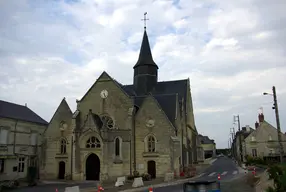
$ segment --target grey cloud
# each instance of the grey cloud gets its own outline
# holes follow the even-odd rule
[[[265,115],[269,121],[275,125],[274,116],[271,107],[271,98],[264,97],[256,94],[265,91],[271,91],[271,86],[276,84],[278,93],[284,89],[285,59],[285,16],[284,11],[286,7],[283,0],[277,0],[275,4],[271,1],[245,0],[234,1],[222,0],[196,0],[191,3],[187,0],[179,0],[179,8],[163,1],[142,0],[138,1],[106,1],[95,4],[91,1],[76,1],[72,3],[43,1],[39,2],[33,2],[11,0],[1,4],[0,9],[0,17],[5,18],[5,22],[0,22],[0,98],[22,104],[26,103],[48,121],[51,117],[64,95],[73,109],[75,109],[75,99],[81,98],[104,69],[122,84],[131,84],[133,72],[131,58],[126,58],[129,63],[123,63],[118,57],[129,57],[127,53],[139,50],[142,36],[137,36],[133,43],[129,44],[128,37],[136,33],[142,34],[143,26],[141,19],[146,9],[150,20],[147,24],[150,41],[153,46],[153,56],[160,68],[159,75],[160,80],[166,80],[190,77],[196,120],[198,131],[215,139],[219,147],[226,147],[229,129],[232,125],[232,115],[240,113],[242,125],[248,124],[253,125],[257,117],[257,109],[262,105],[265,110]],[[231,49],[231,45],[220,44],[207,49],[207,44],[218,39],[233,39],[237,41],[235,49]],[[286,113],[286,94],[278,94],[280,106],[280,116],[284,117]],[[187,24],[180,29],[175,29],[175,23],[183,19]],[[270,35],[263,38],[255,38],[259,33],[265,36],[269,31]],[[284,131],[286,121],[281,117],[281,124]],[[209,22],[216,18],[215,26]],[[246,14],[244,15],[235,15],[231,12]],[[230,24],[225,19],[234,19]],[[216,112],[209,112],[216,109],[221,109]],[[137,55],[132,63],[136,63]]]

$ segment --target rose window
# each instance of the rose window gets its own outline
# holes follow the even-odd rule
[[[105,126],[110,129],[114,128],[114,122],[112,118],[108,116],[102,116],[102,121],[104,125]]]

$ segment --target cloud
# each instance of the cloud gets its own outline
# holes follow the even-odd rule
[[[61,99],[66,97],[71,107],[75,109],[75,100],[81,98],[98,77],[102,71],[106,70],[109,74],[123,84],[132,84],[133,71],[132,66],[136,63],[143,34],[143,13],[147,11],[149,20],[147,24],[148,33],[155,62],[159,65],[159,80],[168,80],[190,77],[196,124],[199,132],[215,139],[218,147],[226,147],[229,136],[229,128],[233,126],[233,114],[241,114],[241,124],[253,126],[257,118],[257,111],[262,105],[267,120],[275,126],[275,118],[272,109],[272,98],[261,94],[266,91],[270,92],[273,85],[277,87],[282,130],[286,131],[286,122],[283,118],[286,114],[286,90],[284,84],[286,69],[285,43],[286,39],[286,27],[281,24],[286,22],[286,17],[284,13],[286,6],[284,0],[277,0],[275,4],[265,0],[239,0],[235,1],[219,0],[195,0],[191,3],[187,0],[174,1],[170,0],[116,0],[71,0],[51,1],[12,0],[0,2],[0,17],[5,19],[0,24],[0,99],[11,101],[21,104],[28,103],[28,106],[47,120],[51,118]]]

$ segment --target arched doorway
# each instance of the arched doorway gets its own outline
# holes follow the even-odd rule
[[[58,174],[58,179],[65,179],[65,162],[64,161],[60,161],[59,163]]]
[[[150,174],[152,179],[156,178],[156,162],[152,160],[150,160],[150,162],[149,160],[147,164],[148,174]]]
[[[99,180],[100,178],[100,161],[99,157],[95,154],[91,154],[87,157],[86,162],[86,180]]]

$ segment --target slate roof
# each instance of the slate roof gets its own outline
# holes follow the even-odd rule
[[[166,81],[158,82],[157,84],[151,93],[153,95],[160,105],[162,109],[165,113],[169,119],[171,123],[175,126],[175,119],[177,110],[176,107],[176,98],[178,94],[178,98],[180,106],[181,106],[181,102],[180,102],[183,97],[184,101],[186,101],[187,97],[187,91],[188,81],[189,80],[185,79],[184,80]],[[136,92],[134,90],[134,86],[132,85],[121,85],[122,89],[130,96],[135,98],[135,105],[136,105],[140,108],[141,105],[143,101],[147,96],[136,96]],[[186,108],[187,102],[184,102],[185,106]]]
[[[28,107],[21,105],[13,103],[8,102],[6,101],[0,100],[0,117],[14,119],[16,119],[24,121],[36,123],[46,125],[49,123],[46,121],[30,109]]]
[[[199,140],[201,144],[214,144],[214,140],[209,139],[209,137],[207,136],[199,135]]]
[[[174,126],[175,128],[176,110],[176,104],[177,94],[165,94],[163,95],[152,95],[157,101],[161,108],[163,110],[170,121]],[[149,96],[137,96],[139,97],[134,97],[134,101],[135,105],[139,107],[140,108],[142,104],[143,103],[145,98]]]
[[[146,30],[144,30],[144,32],[141,47],[138,60],[134,67],[132,68],[135,68],[141,65],[152,65],[157,67],[158,70],[158,67],[154,61],[152,55],[150,46]]]

